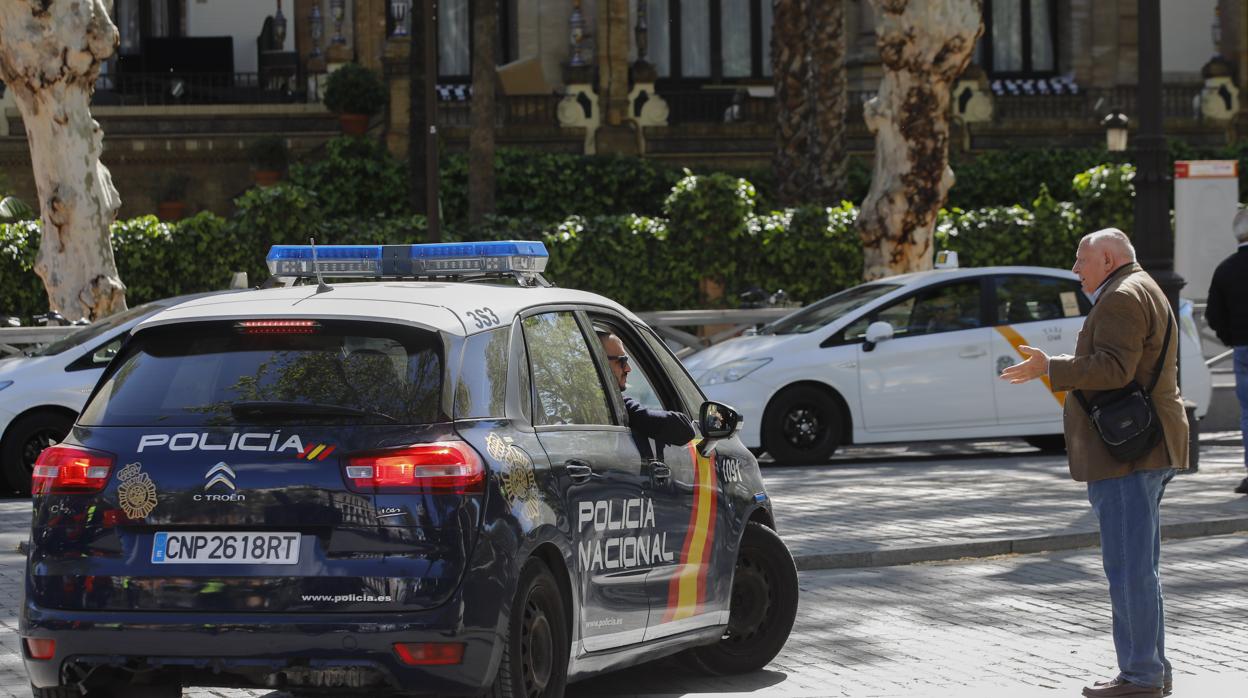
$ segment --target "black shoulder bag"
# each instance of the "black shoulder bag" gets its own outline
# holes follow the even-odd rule
[[[1165,337],[1153,379],[1146,391],[1135,379],[1122,388],[1101,393],[1089,402],[1079,390],[1072,391],[1087,414],[1113,458],[1123,462],[1134,461],[1146,455],[1162,440],[1163,432],[1151,395],[1162,372],[1173,325],[1173,316],[1168,313],[1168,321]]]

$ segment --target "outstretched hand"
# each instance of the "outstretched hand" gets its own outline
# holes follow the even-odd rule
[[[1022,362],[1008,367],[1003,370],[1000,377],[1014,384],[1024,383],[1048,374],[1049,356],[1040,349],[1024,345],[1020,345],[1017,350],[1026,357]]]

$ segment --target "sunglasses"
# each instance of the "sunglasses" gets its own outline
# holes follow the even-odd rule
[[[606,358],[610,361],[618,361],[622,367],[627,367],[629,363],[629,355],[607,355]]]

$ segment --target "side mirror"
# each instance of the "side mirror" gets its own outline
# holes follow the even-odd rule
[[[699,413],[699,425],[703,438],[699,446],[699,452],[703,455],[707,454],[715,441],[731,438],[739,429],[742,419],[741,414],[728,405],[712,401],[702,403]]]
[[[870,324],[866,331],[863,349],[866,351],[872,351],[877,343],[894,338],[894,329],[891,324],[885,321],[877,321]]]

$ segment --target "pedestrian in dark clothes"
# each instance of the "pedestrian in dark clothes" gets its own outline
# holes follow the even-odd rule
[[[1207,297],[1206,322],[1224,345],[1232,347],[1236,392],[1240,408],[1241,437],[1245,448],[1244,457],[1245,467],[1248,468],[1248,209],[1239,211],[1234,221],[1233,230],[1238,243],[1238,250],[1220,263],[1214,273]],[[1236,493],[1248,495],[1248,475],[1234,488]]]

